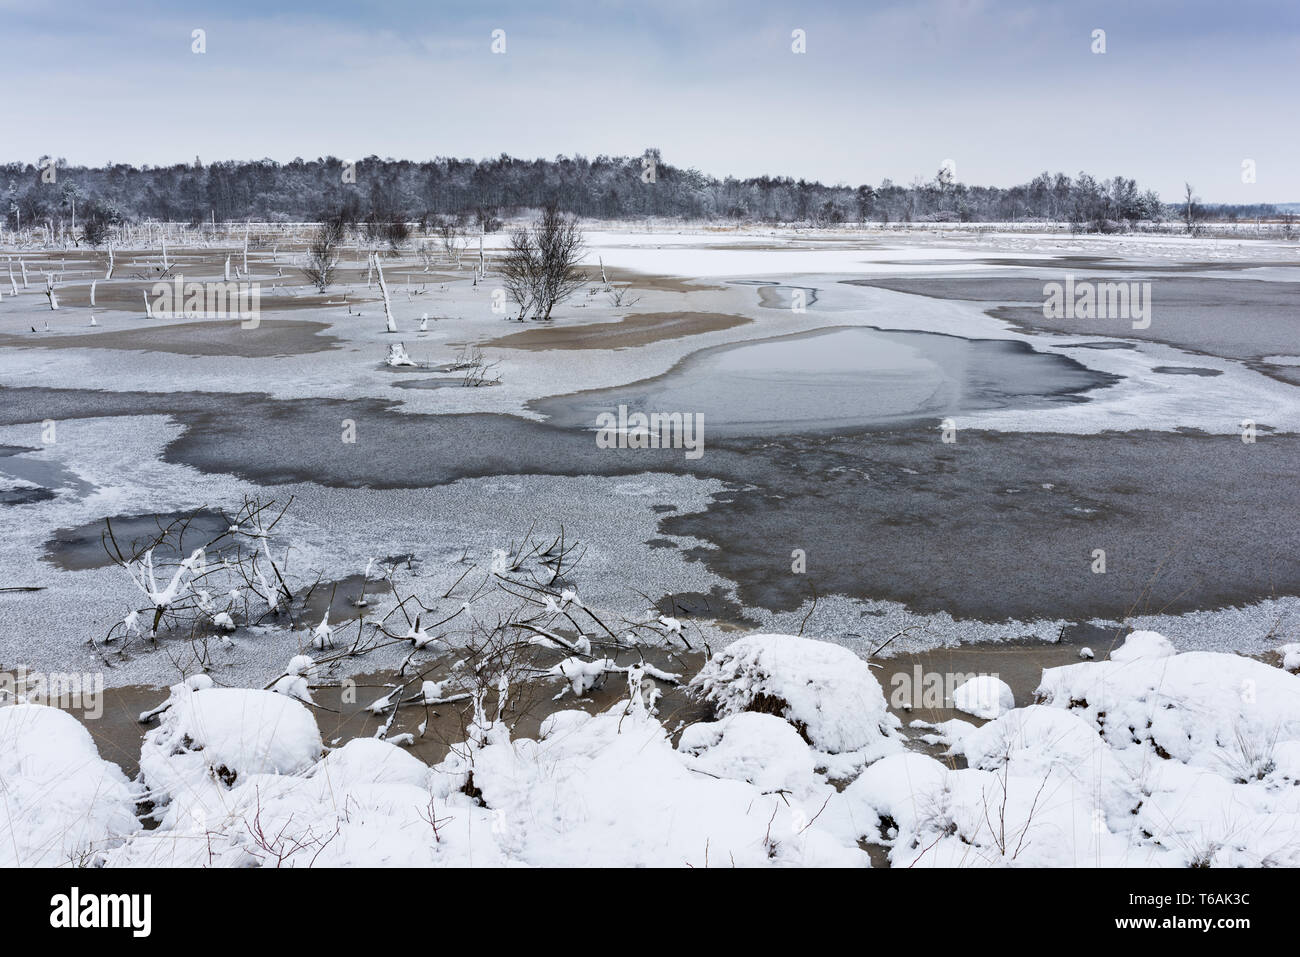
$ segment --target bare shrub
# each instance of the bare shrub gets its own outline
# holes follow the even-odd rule
[[[338,248],[343,238],[343,225],[341,219],[334,219],[321,225],[317,230],[309,247],[308,260],[304,268],[305,277],[322,293],[332,284],[336,276],[339,259]]]

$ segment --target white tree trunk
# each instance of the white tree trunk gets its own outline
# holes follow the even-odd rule
[[[391,304],[387,285],[382,270],[382,265],[379,261],[378,254],[375,254],[374,260],[380,289],[382,294],[386,320],[386,328],[389,333],[396,333],[397,329],[391,308]]]
[[[152,308],[149,300],[147,291],[142,290],[142,294],[145,306],[147,318],[152,318]]]
[[[105,277],[105,280],[111,280],[113,275],[114,267],[115,266],[113,248],[111,243],[108,248],[108,264]]]
[[[92,280],[90,291],[90,307],[96,307],[95,297],[97,280]]]

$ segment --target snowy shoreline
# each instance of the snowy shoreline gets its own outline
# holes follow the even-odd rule
[[[279,692],[216,688],[199,679],[175,685],[156,726],[145,735],[135,782],[100,757],[89,734],[65,712],[30,703],[0,707],[0,766],[9,799],[0,807],[0,865],[185,866],[870,866],[869,847],[881,850],[892,866],[1298,866],[1300,858],[1300,675],[1263,663],[1219,653],[1179,653],[1159,634],[1136,631],[1106,659],[1045,669],[1033,703],[1015,707],[995,685],[981,686],[964,706],[989,720],[914,721],[947,755],[938,761],[907,745],[879,683],[862,660],[835,645],[791,636],[750,634],[711,658],[690,685],[712,711],[703,719],[672,729],[655,716],[659,699],[641,668],[629,671],[623,700],[596,714],[564,709],[546,716],[535,739],[511,732],[510,686],[474,698],[464,740],[432,767],[392,743],[364,737],[327,749],[311,713],[287,684]],[[1300,670],[1300,646],[1292,646],[1286,664]],[[158,823],[142,830],[138,813]]]

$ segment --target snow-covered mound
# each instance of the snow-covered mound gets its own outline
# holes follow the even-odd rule
[[[1109,653],[1110,660],[1119,662],[1132,661],[1144,658],[1162,658],[1174,655],[1176,650],[1170,641],[1164,636],[1156,632],[1148,631],[1135,631],[1127,636],[1123,644]]]
[[[1053,792],[1069,788],[1081,804],[1090,807],[1098,802],[1108,817],[1120,820],[1138,804],[1136,787],[1125,769],[1089,723],[1074,713],[1040,705],[1034,705],[1008,712],[997,719],[964,735],[953,751],[964,754],[970,767],[993,771],[1008,769],[1011,774],[1030,779],[1045,780],[1051,778]]]
[[[992,719],[1014,708],[1014,697],[1011,687],[997,677],[990,675],[977,675],[955,688],[953,694],[953,704],[956,709],[983,719]]]
[[[270,691],[227,688],[194,688],[181,684],[174,686],[159,726],[146,734],[141,751],[140,770],[149,797],[159,808],[167,805],[180,794],[197,789],[228,788],[249,775],[290,774],[310,768],[324,751],[315,719],[303,704],[288,696]]]
[[[428,767],[400,747],[372,739],[355,739],[325,757],[302,774],[285,775],[251,772],[242,775],[229,789],[212,787],[197,768],[190,769],[195,787],[177,791],[159,829],[144,832],[109,857],[109,866],[268,866],[272,867],[427,866],[440,863],[428,818],[432,805],[428,787]]]
[[[782,716],[815,748],[832,754],[867,751],[871,759],[898,749],[897,734],[901,722],[888,711],[882,688],[865,661],[841,646],[802,637],[773,634],[754,634],[739,639],[714,655],[691,683],[712,705],[720,718],[752,710]]]
[[[135,800],[127,778],[115,764],[102,760],[88,730],[72,716],[55,708],[32,704],[0,705],[0,867],[91,865],[101,863],[105,853],[141,828],[135,816]]]
[[[1077,664],[1045,670],[1036,695],[1045,704],[1075,711],[1097,729],[1112,749],[1122,750],[1151,748],[1156,756],[1204,767],[1228,770],[1240,757],[1237,739],[1259,742],[1300,739],[1300,677],[1249,658],[1211,652],[1188,652],[1167,656],[1113,657],[1108,661]]]
[[[839,814],[851,820],[866,839],[887,845],[891,863],[898,866],[1000,865],[1061,866],[1300,866],[1300,677],[1241,656],[1197,652],[1177,653],[1161,635],[1140,632],[1108,659],[1045,670],[1037,693],[1042,704],[1013,710],[979,728],[962,721],[943,722],[927,740],[949,742],[952,757],[965,756],[967,768],[915,754],[896,755],[872,764],[845,790]]]
[[[773,715],[745,712],[714,722],[700,722],[685,728],[678,742],[678,750],[694,757],[691,767],[717,777],[750,782],[765,791],[785,790],[794,793],[805,793],[815,788],[814,759],[806,744],[789,723]]]
[[[1113,832],[1103,813],[1094,811],[1086,793],[1064,778],[971,768],[955,770],[929,756],[909,753],[888,757],[868,767],[843,793],[844,800],[865,837],[888,845],[891,866],[912,867],[998,866],[1146,866],[1161,862],[1163,852],[1157,848],[1131,848],[1127,835]]]

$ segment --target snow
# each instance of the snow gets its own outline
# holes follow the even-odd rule
[[[105,853],[135,833],[141,827],[135,816],[135,799],[128,780],[116,765],[101,759],[89,731],[71,715],[45,705],[17,704],[0,707],[0,867],[29,866],[93,866],[102,862]]]
[[[1300,866],[1300,676],[1247,657],[1207,652],[1170,653],[1160,634],[1138,633],[1108,659],[1045,669],[1034,704],[1010,709],[980,725],[961,719],[912,725],[933,730],[924,740],[949,747],[940,759],[905,747],[866,663],[834,645],[792,635],[745,636],[707,662],[691,685],[713,702],[718,717],[672,731],[646,707],[641,667],[623,668],[627,696],[598,714],[562,709],[544,718],[537,738],[519,737],[477,697],[465,739],[433,766],[390,742],[361,737],[325,754],[313,713],[286,694],[212,687],[210,679],[179,682],[142,746],[139,794],[114,765],[100,760],[90,736],[71,716],[30,704],[0,708],[0,863],[104,863],[125,866],[865,866],[859,840],[880,845],[893,866]],[[157,829],[139,830],[133,803],[143,795],[156,802]],[[311,658],[299,655],[286,670],[299,678],[312,671]],[[832,783],[830,769],[853,772],[841,792]]]
[[[894,754],[870,765],[844,790],[841,817],[853,822],[863,839],[885,845],[894,866],[1297,866],[1300,856],[1300,678],[1252,659],[1208,652],[1174,653],[1164,635],[1138,632],[1106,660],[1046,669],[1036,695],[1045,703],[1011,710],[981,727],[955,720],[936,725],[926,741],[949,744],[948,763],[917,753]]]
[[[766,792],[787,791],[802,795],[815,788],[814,758],[799,735],[786,721],[772,715],[747,712],[733,715],[718,722],[701,722],[686,727],[679,741],[678,750],[695,758],[691,765],[698,770],[723,778],[749,782]]]
[[[1143,658],[1158,658],[1170,656],[1176,653],[1176,649],[1166,637],[1153,631],[1135,631],[1128,635],[1121,647],[1112,650],[1109,656],[1111,661],[1133,661]]]
[[[786,757],[784,781],[799,785],[800,795],[767,793],[751,782],[705,772],[706,759],[674,750],[666,730],[632,699],[593,717],[565,711],[552,716],[541,740],[512,739],[497,721],[472,728],[469,742],[433,768],[387,742],[359,738],[295,774],[268,774],[262,761],[227,788],[213,787],[203,767],[186,767],[187,786],[173,789],[171,806],[159,827],[111,855],[113,865],[324,866],[757,866],[780,865],[865,866],[868,859],[852,839],[839,836],[816,820],[834,790],[813,780],[809,750],[788,725],[770,716],[747,715],[719,735],[711,768],[759,769],[776,742],[799,750]],[[245,739],[256,739],[256,730],[245,728]]]
[[[1187,652],[1168,656],[1083,663],[1045,670],[1036,694],[1046,705],[1071,710],[1088,720],[1116,752],[1153,750],[1156,756],[1209,768],[1231,763],[1239,735],[1251,741],[1300,739],[1300,677],[1246,657],[1206,652]]]
[[[956,709],[983,719],[993,719],[1015,707],[1014,698],[1011,687],[993,675],[977,675],[955,688],[953,694],[953,704]]]
[[[900,720],[888,712],[883,691],[866,662],[847,649],[821,641],[788,635],[756,634],[739,639],[715,654],[691,683],[712,705],[720,718],[751,710],[776,709],[813,747],[831,754],[867,751],[874,757],[896,749]]]

